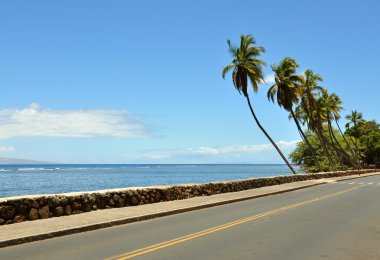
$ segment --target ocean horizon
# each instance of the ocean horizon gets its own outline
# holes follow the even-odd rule
[[[228,164],[21,164],[0,165],[0,198],[15,196],[42,194],[49,194],[73,192],[81,192],[120,188],[141,187],[163,185],[188,184],[206,183],[210,182],[234,180],[283,175],[291,175],[291,172],[285,164],[235,164],[232,163]]]

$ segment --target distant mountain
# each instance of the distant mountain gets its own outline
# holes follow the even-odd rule
[[[0,165],[15,164],[28,164],[26,165],[35,164],[55,164],[51,162],[38,161],[30,160],[20,159],[10,158],[6,158],[0,157]]]

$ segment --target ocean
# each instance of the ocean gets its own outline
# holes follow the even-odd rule
[[[106,189],[163,185],[201,183],[262,177],[276,176],[281,175],[290,175],[291,173],[286,165],[270,164],[155,164],[117,164],[119,165],[99,164],[63,165],[59,164],[55,165],[50,164],[48,165],[0,165],[0,198],[22,195],[63,193],[70,192],[91,191]]]

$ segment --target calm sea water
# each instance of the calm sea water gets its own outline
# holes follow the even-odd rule
[[[230,164],[219,165],[215,164],[201,165],[197,164],[193,165],[188,164],[174,165],[146,165],[69,165],[4,165],[0,166],[0,198],[19,195],[60,193],[78,191],[93,191],[103,189],[134,187],[161,185],[196,183],[205,183],[215,181],[233,180],[260,177],[264,177],[280,175],[290,175],[291,173],[285,165],[270,165]]]

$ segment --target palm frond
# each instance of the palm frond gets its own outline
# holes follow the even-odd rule
[[[242,93],[246,96],[248,96],[248,83],[250,83],[254,92],[258,92],[258,85],[264,81],[264,77],[262,69],[263,66],[266,66],[266,63],[258,58],[265,50],[263,47],[254,46],[256,42],[253,36],[249,35],[241,35],[240,40],[240,46],[237,48],[233,46],[230,40],[227,41],[228,47],[233,59],[232,63],[223,68],[222,77],[225,78],[225,76],[229,71],[233,69],[232,75],[232,79],[234,86],[240,94]]]
[[[222,72],[222,76],[224,80],[226,74],[233,68],[235,67],[235,64],[230,64],[225,67],[224,68]]]

